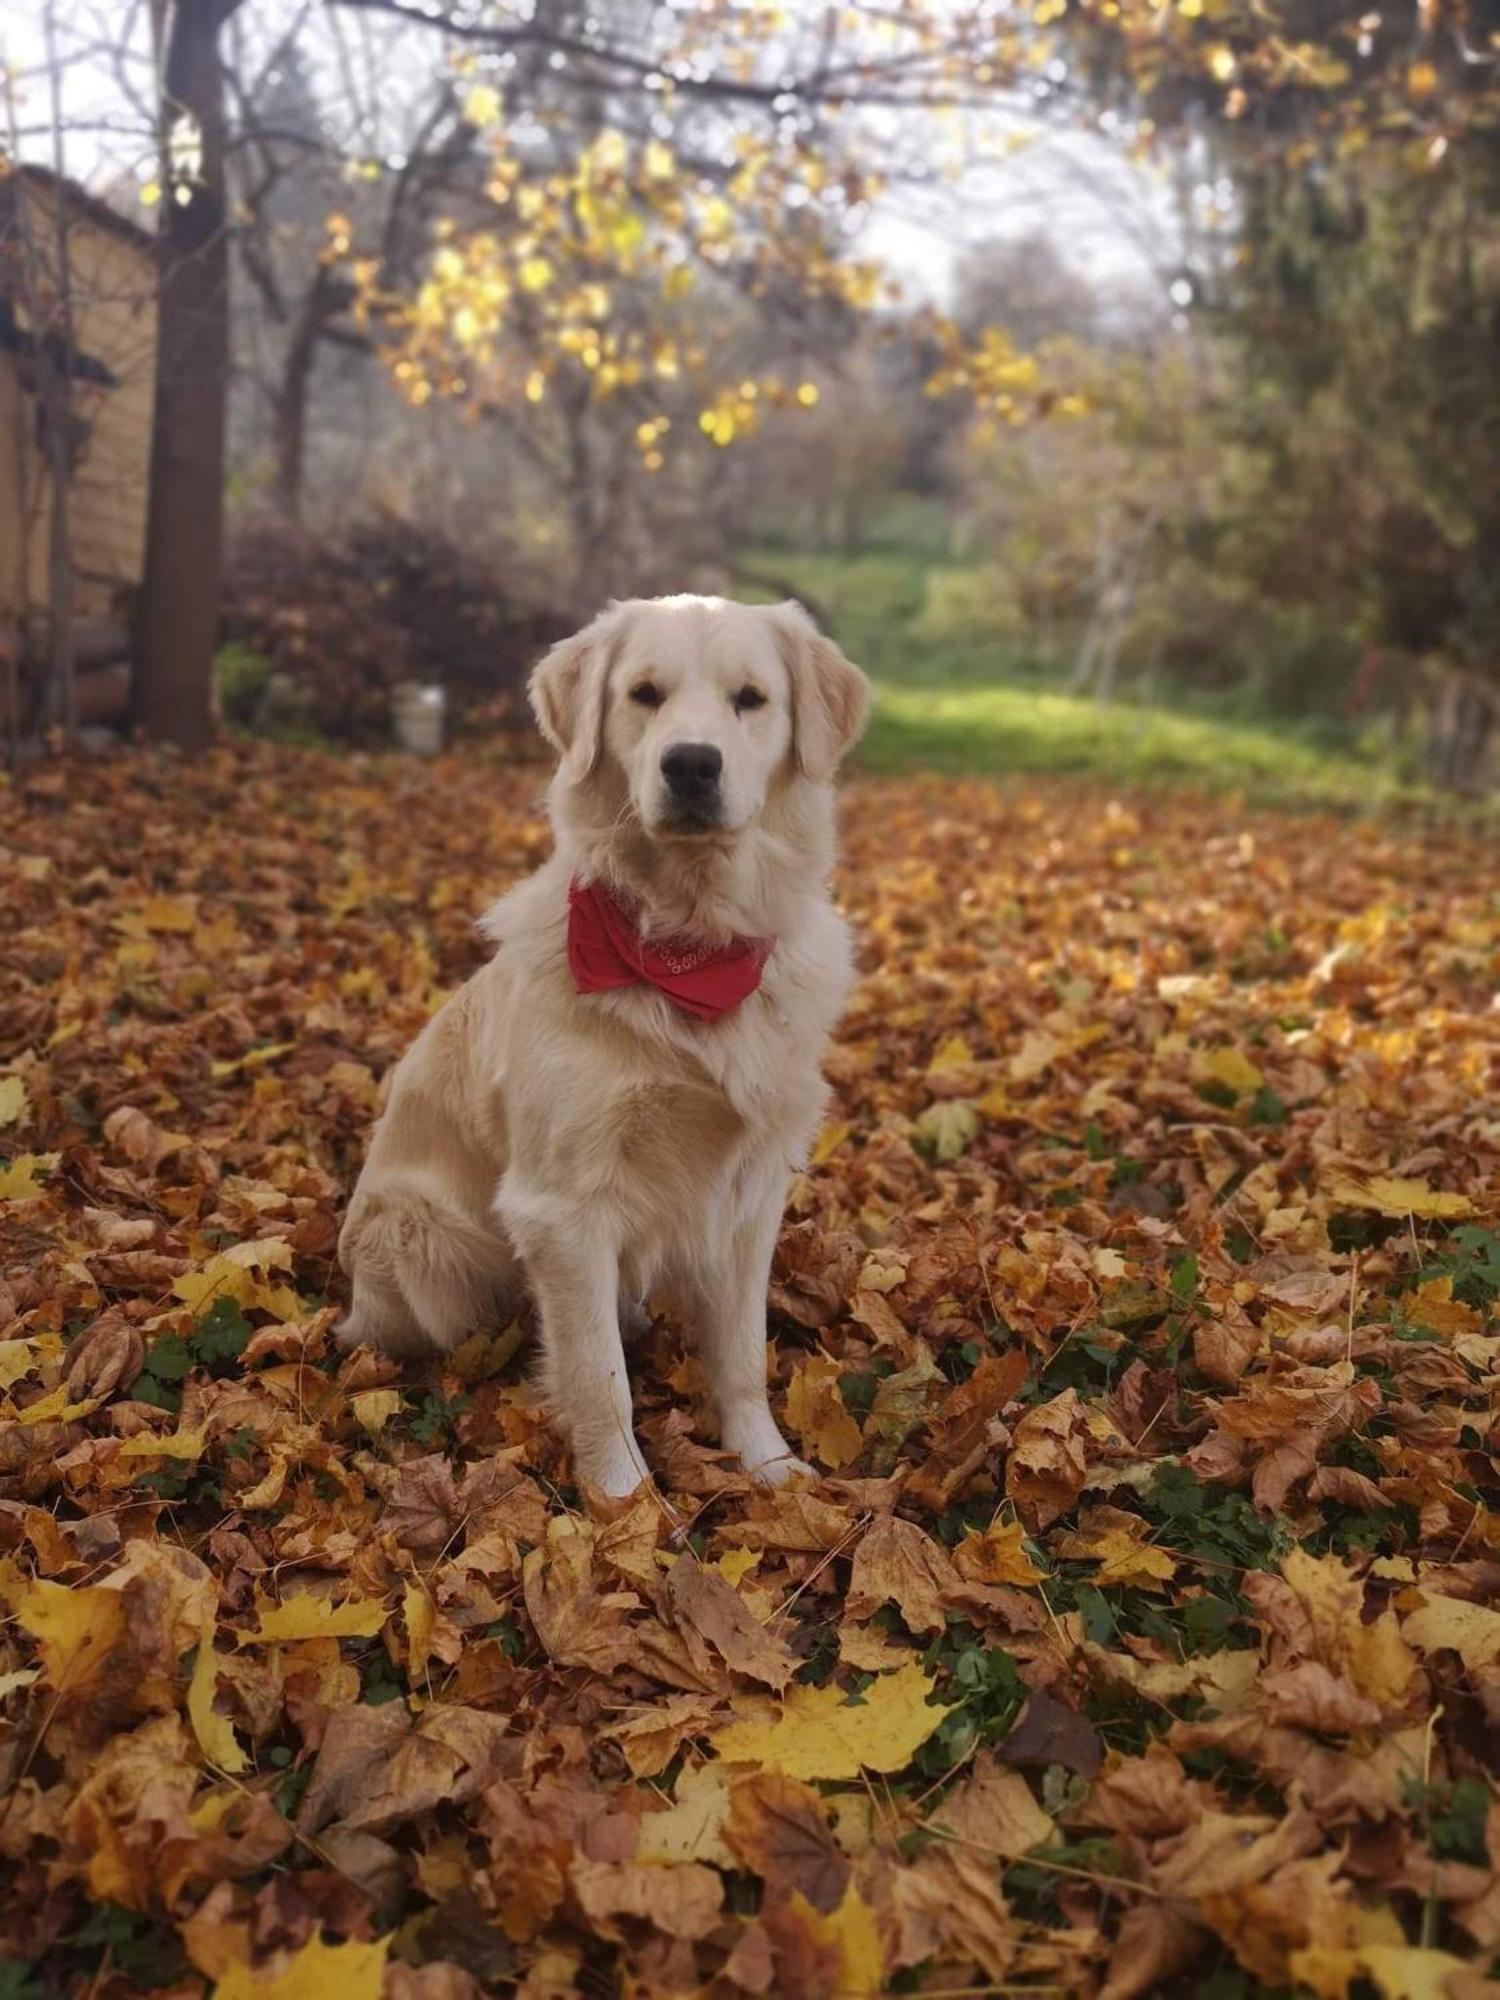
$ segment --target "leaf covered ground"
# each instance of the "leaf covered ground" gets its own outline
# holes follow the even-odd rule
[[[848,787],[842,895],[862,931],[865,976],[831,1059],[836,1106],[786,1218],[772,1298],[774,1397],[821,1483],[772,1496],[749,1491],[700,1426],[692,1351],[660,1321],[639,1354],[638,1426],[664,1496],[591,1518],[529,1388],[521,1327],[483,1329],[444,1367],[336,1354],[336,1229],[385,1072],[440,997],[476,963],[475,912],[545,851],[539,769],[464,755],[426,766],[246,749],[36,769],[5,800],[0,889],[0,1994],[461,2000],[476,1993],[854,1997],[869,1992],[1477,1996],[1500,1951],[1500,1579],[1496,1407],[1500,1362],[1500,906],[1490,854],[1458,834],[1066,788],[861,779]]]

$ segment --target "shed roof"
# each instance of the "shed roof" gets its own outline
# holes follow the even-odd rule
[[[148,256],[155,256],[156,240],[152,233],[104,199],[70,178],[59,176],[49,168],[34,162],[8,163],[0,159],[0,187],[6,177],[6,165],[16,177],[37,187],[52,190],[61,186],[70,205],[97,225],[115,234]]]

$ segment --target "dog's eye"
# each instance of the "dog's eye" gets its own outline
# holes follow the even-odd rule
[[[733,697],[733,706],[737,714],[758,709],[766,705],[767,697],[763,692],[751,685],[745,685]]]
[[[651,709],[655,709],[661,706],[664,698],[660,689],[650,680],[640,682],[630,690],[630,698],[639,705]]]

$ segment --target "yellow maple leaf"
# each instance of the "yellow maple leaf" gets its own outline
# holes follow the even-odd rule
[[[37,1366],[42,1357],[32,1340],[18,1338],[0,1341],[0,1390],[7,1390]]]
[[[864,1769],[888,1773],[900,1771],[945,1718],[947,1708],[927,1704],[935,1682],[914,1662],[869,1684],[860,1703],[852,1706],[838,1686],[795,1686],[768,1719],[736,1722],[717,1732],[712,1741],[715,1753],[725,1761],[769,1767],[803,1779],[853,1779]]]
[[[201,1456],[206,1444],[206,1430],[180,1428],[166,1435],[149,1432],[140,1432],[126,1439],[120,1447],[120,1457],[161,1457],[192,1462]]]
[[[53,1152],[44,1154],[30,1153],[20,1154],[0,1168],[0,1200],[17,1200],[28,1199],[41,1191],[42,1178],[55,1167],[60,1155]]]
[[[1308,1614],[1318,1654],[1333,1671],[1343,1673],[1360,1693],[1387,1707],[1400,1706],[1418,1665],[1393,1614],[1389,1609],[1367,1624],[1363,1616],[1363,1586],[1335,1553],[1320,1558],[1297,1546],[1283,1560],[1282,1574]]]
[[[843,1144],[850,1134],[852,1127],[847,1121],[835,1124],[825,1124],[820,1131],[811,1152],[809,1164],[814,1167],[824,1164]]]
[[[1402,1312],[1410,1323],[1436,1333],[1456,1336],[1482,1333],[1486,1317],[1475,1308],[1453,1299],[1453,1279],[1450,1274],[1423,1282],[1412,1292],[1405,1294],[1401,1301]]]
[[[263,1045],[239,1057],[213,1062],[209,1068],[212,1079],[219,1080],[242,1071],[263,1066],[298,1047],[294,1040]]]
[[[988,1585],[1006,1585],[1025,1588],[1039,1586],[1045,1579],[1025,1549],[1025,1530],[1019,1521],[996,1523],[984,1531],[971,1531],[953,1549],[954,1566],[967,1581]]]
[[[1020,1046],[1008,1065],[1008,1073],[1012,1081],[1020,1083],[1033,1081],[1047,1070],[1059,1056],[1065,1053],[1065,1044],[1052,1035],[1040,1030],[1029,1030],[1023,1037]]]
[[[788,1422],[806,1450],[822,1463],[837,1471],[853,1463],[863,1448],[863,1438],[858,1425],[838,1390],[843,1371],[827,1354],[813,1353],[795,1370],[787,1390],[786,1409]]]
[[[401,1392],[393,1389],[378,1389],[359,1392],[351,1397],[351,1408],[357,1421],[364,1430],[378,1433],[388,1421],[399,1412],[402,1402]]]
[[[254,1972],[245,1964],[231,1964],[215,1985],[212,2000],[380,2000],[392,1935],[367,1943],[354,1940],[335,1945],[326,1944],[319,1935],[269,1968]]]
[[[761,1560],[760,1553],[747,1548],[731,1548],[722,1553],[711,1566],[717,1569],[736,1590],[744,1577],[758,1566]]]
[[[237,1741],[229,1721],[215,1712],[213,1705],[217,1687],[218,1660],[213,1648],[214,1626],[211,1616],[205,1622],[187,1694],[188,1716],[200,1748],[210,1764],[222,1771],[237,1774],[249,1769],[249,1761]]]
[[[954,1034],[945,1038],[935,1050],[928,1067],[928,1074],[938,1074],[971,1065],[975,1060],[969,1044],[963,1036]]]
[[[1159,1590],[1176,1575],[1176,1563],[1166,1551],[1149,1543],[1147,1523],[1124,1515],[1091,1525],[1086,1522],[1080,1531],[1059,1535],[1053,1545],[1058,1553],[1074,1560],[1086,1560],[1100,1563],[1098,1583]]]
[[[1401,1629],[1406,1639],[1426,1653],[1451,1649],[1463,1659],[1465,1665],[1473,1674],[1493,1667],[1500,1659],[1500,1612],[1480,1604],[1429,1592],[1423,1589],[1424,1604],[1405,1618]]]
[[[1344,1206],[1369,1210],[1395,1218],[1410,1216],[1426,1219],[1463,1217],[1474,1213],[1473,1203],[1466,1196],[1433,1190],[1424,1180],[1387,1175],[1375,1176],[1361,1182],[1346,1174],[1332,1176],[1325,1189],[1331,1200]]]
[[[373,1637],[381,1631],[388,1613],[378,1601],[351,1599],[337,1605],[307,1593],[290,1598],[280,1605],[272,1605],[262,1599],[257,1601],[260,1623],[256,1631],[236,1634],[239,1645],[294,1642],[321,1638]]]
[[[965,1098],[938,1101],[930,1106],[915,1120],[915,1133],[919,1144],[936,1162],[950,1162],[958,1158],[975,1138],[979,1128],[979,1115],[974,1102]]]
[[[1225,1045],[1202,1053],[1195,1062],[1194,1069],[1199,1079],[1217,1083],[1233,1092],[1237,1097],[1252,1096],[1263,1086],[1263,1073],[1237,1048]]]
[[[99,1399],[95,1398],[76,1402],[71,1401],[66,1384],[60,1384],[51,1391],[16,1414],[14,1420],[26,1426],[52,1421],[70,1422],[92,1413],[99,1405]]]
[[[1465,1961],[1443,1951],[1407,1946],[1373,1944],[1347,1949],[1314,1947],[1290,1953],[1289,1969],[1293,1983],[1309,1988],[1321,2000],[1345,2000],[1355,1979],[1367,1980],[1385,2000],[1448,2000],[1450,1976],[1471,1969]]]
[[[71,1588],[45,1579],[31,1583],[13,1606],[18,1623],[37,1641],[48,1683],[55,1689],[65,1686],[75,1690],[117,1641],[123,1629],[124,1607],[121,1593],[96,1586]]]
[[[238,1243],[206,1260],[198,1270],[181,1274],[172,1284],[173,1294],[197,1311],[223,1298],[230,1298],[244,1310],[261,1309],[284,1321],[297,1319],[300,1309],[295,1291],[290,1286],[272,1284],[264,1273],[291,1268],[292,1252],[284,1240],[277,1238]]]
[[[0,1078],[0,1126],[19,1122],[28,1115],[30,1107],[28,1094],[24,1078],[11,1074]]]
[[[875,1913],[851,1881],[838,1907],[826,1916],[818,1911],[798,1889],[791,1896],[791,1907],[798,1919],[819,1944],[834,1946],[839,1956],[839,1969],[833,1989],[834,2000],[862,2000],[885,1991],[885,1957]]]

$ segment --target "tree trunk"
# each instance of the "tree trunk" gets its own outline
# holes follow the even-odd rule
[[[353,294],[348,281],[325,264],[319,268],[296,315],[288,340],[274,406],[274,495],[278,509],[290,522],[301,519],[305,484],[308,405],[313,373],[320,346],[335,319],[349,306]]]
[[[63,115],[55,3],[47,7],[44,25],[50,82],[53,159],[54,251],[57,269],[55,320],[61,360],[45,365],[47,444],[50,478],[48,721],[71,739],[77,726],[73,641],[75,578],[71,529],[71,486],[74,469],[73,404],[74,345],[73,272],[66,189]]]
[[[274,404],[273,429],[274,480],[273,495],[278,512],[291,522],[300,520],[305,469],[307,402],[318,332],[308,305],[304,305],[291,335]]]
[[[225,431],[229,354],[223,91],[217,38],[240,0],[173,0],[165,6],[166,46],[163,73],[159,315],[145,571],[139,612],[132,717],[148,736],[195,748],[207,743],[212,727],[212,681],[222,556]],[[194,140],[202,147],[199,161],[189,159]]]

